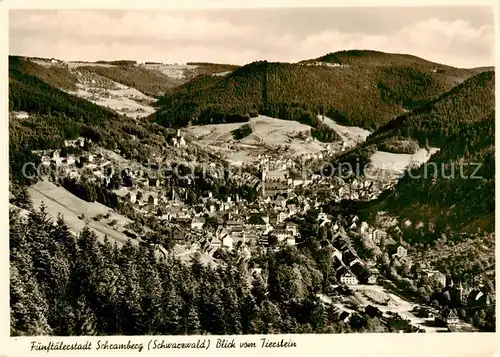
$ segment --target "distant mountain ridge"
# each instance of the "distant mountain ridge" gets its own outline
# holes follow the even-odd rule
[[[227,76],[206,78],[208,76],[200,76],[174,90],[158,102],[159,106],[157,113],[152,116],[159,123],[166,126],[179,126],[230,122],[247,117],[252,112],[258,112],[265,115],[304,122],[313,118],[320,112],[343,124],[354,125],[373,130],[385,124],[405,111],[422,105],[451,89],[455,85],[476,74],[476,70],[460,69],[433,63],[413,56],[383,53],[374,51],[343,51],[324,56],[314,60],[308,60],[293,64],[261,61],[248,64],[237,69]],[[338,61],[349,65],[337,67],[315,64],[319,61],[334,63]]]

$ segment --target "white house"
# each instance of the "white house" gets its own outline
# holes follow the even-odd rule
[[[279,242],[281,242],[288,239],[292,237],[292,233],[289,231],[285,229],[284,229],[276,228],[278,229],[274,229],[272,232],[277,238]]]
[[[256,274],[256,275],[260,276],[262,272],[262,268],[258,267],[256,268],[251,268],[250,270],[250,274],[252,275]]]
[[[396,255],[397,254],[400,258],[403,258],[407,256],[407,250],[406,248],[402,246],[398,246],[397,251]]]
[[[359,281],[356,276],[349,272],[346,272],[342,274],[340,278],[340,282],[347,285],[356,285],[360,282]]]
[[[387,237],[387,233],[384,231],[377,229],[373,231],[373,233],[372,238],[375,243],[378,244],[382,241],[381,240],[386,238]]]
[[[211,246],[216,248],[220,248],[222,244],[222,241],[217,237],[213,237],[215,238],[212,238],[211,242]]]
[[[289,178],[287,181],[288,185],[290,185],[294,187],[302,185],[305,186],[309,185],[312,181],[311,179],[304,178],[300,177],[296,177],[294,178]]]
[[[342,254],[338,249],[334,248],[333,249],[334,251],[332,255],[333,259],[335,257],[337,257],[339,261],[342,261]]]
[[[284,222],[288,217],[288,214],[284,212],[280,212],[279,214],[278,212],[277,218],[277,222],[282,223],[280,222]]]
[[[14,114],[17,120],[18,119],[25,119],[29,118],[29,114],[26,112],[20,111],[22,112],[15,112],[15,114]]]
[[[318,214],[317,221],[323,221],[328,219],[328,215],[324,212],[321,212]]]
[[[361,225],[360,229],[360,233],[363,234],[367,231],[368,227],[368,224],[366,222],[362,222]]]
[[[41,161],[42,165],[46,166],[50,166],[50,163],[51,161],[49,157],[44,155],[43,157],[42,155]]]
[[[69,165],[74,165],[76,161],[74,156],[72,155],[68,155],[66,159],[66,164]]]

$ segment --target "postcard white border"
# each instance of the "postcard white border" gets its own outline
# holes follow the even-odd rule
[[[129,340],[146,345],[154,336],[81,337],[47,338],[37,337],[9,338],[10,323],[9,312],[9,260],[8,237],[8,146],[8,13],[8,9],[140,9],[209,8],[213,9],[228,8],[313,7],[398,6],[474,6],[483,5],[495,7],[496,63],[498,63],[499,42],[498,29],[498,1],[463,1],[400,1],[396,0],[376,1],[343,1],[313,0],[309,1],[291,0],[282,1],[276,0],[231,1],[227,0],[192,0],[164,2],[160,1],[123,1],[113,0],[93,1],[75,0],[71,1],[11,0],[0,0],[0,73],[1,93],[0,106],[4,128],[0,142],[3,146],[1,157],[1,169],[0,181],[2,185],[2,226],[5,233],[1,241],[1,302],[0,327],[2,342],[0,346],[0,357],[43,355],[47,352],[30,352],[31,341],[62,341],[66,343],[105,340],[115,343],[125,343]],[[182,350],[142,351],[141,355],[158,356],[168,354],[175,354],[188,356],[203,355],[228,355],[249,356],[257,355],[317,355],[350,357],[351,356],[384,356],[427,357],[460,356],[467,357],[500,356],[499,349],[500,333],[419,334],[348,334],[326,335],[280,335],[264,336],[273,339],[294,340],[297,344],[297,348],[244,349],[228,350],[211,348],[207,350]],[[125,351],[101,352],[95,350],[87,353],[77,353],[82,356],[93,355],[130,355],[134,353]],[[161,338],[170,341],[182,340],[187,341],[197,340],[197,336],[166,336]],[[234,336],[236,341],[254,341],[258,344],[262,336]],[[71,355],[76,353],[50,351],[49,355]],[[496,87],[496,104],[500,101],[498,97],[499,85],[497,80]],[[211,341],[216,341],[217,336],[210,336]],[[500,250],[496,244],[496,257]],[[500,131],[497,124],[496,136]],[[497,327],[498,325],[498,305],[497,307]],[[497,270],[499,263],[497,258],[496,263]]]

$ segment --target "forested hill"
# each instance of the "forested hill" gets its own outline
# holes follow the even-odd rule
[[[70,87],[72,82],[68,78],[64,79],[65,75],[56,76],[53,72],[51,75],[40,66],[33,63],[29,63],[18,57],[9,56],[9,111],[26,111],[31,113],[61,115],[90,124],[96,124],[106,120],[111,117],[118,116],[112,111],[92,103],[88,101],[66,93],[55,87],[59,84],[62,87]]]
[[[78,68],[78,70],[92,72],[111,80],[136,89],[147,95],[154,96],[158,95],[160,93],[167,93],[173,88],[181,84],[182,81],[171,78],[160,72],[135,65],[125,64],[117,64],[110,66],[82,66]]]
[[[393,120],[381,127],[368,138],[368,142],[373,143],[388,137],[408,136],[418,140],[423,145],[426,141],[431,145],[441,147],[449,137],[459,132],[471,123],[481,120],[495,108],[495,73],[491,70],[471,77],[433,101]]]
[[[447,139],[440,152],[434,155],[428,163],[411,171],[411,175],[405,175],[398,183],[394,190],[386,192],[372,208],[373,211],[382,210],[396,214],[402,218],[409,218],[414,224],[421,220],[425,225],[418,235],[409,234],[410,239],[421,240],[426,234],[431,239],[437,236],[431,232],[438,232],[437,237],[443,232],[456,231],[463,231],[474,232],[478,229],[489,231],[494,231],[495,192],[495,113],[493,110],[490,114],[462,128]]]
[[[371,154],[376,150],[387,151],[387,143],[394,147],[410,139],[416,140],[421,147],[428,145],[444,149],[450,143],[449,138],[458,135],[468,128],[470,124],[482,119],[495,109],[495,72],[487,71],[476,75],[466,80],[427,104],[399,116],[379,128],[370,135],[365,142],[334,159],[334,166],[341,162],[350,162],[354,164],[359,157],[363,163],[367,163]]]
[[[21,169],[25,162],[37,162],[37,158],[31,152],[32,150],[61,148],[65,140],[84,136],[106,148],[113,149],[120,149],[125,157],[129,158],[133,155],[145,161],[151,154],[153,148],[158,149],[164,144],[165,138],[162,133],[164,129],[157,124],[146,121],[138,121],[118,114],[108,109],[64,92],[54,86],[62,81],[66,73],[44,71],[42,66],[28,63],[20,58],[10,56],[9,61],[9,111],[25,111],[29,113],[29,118],[23,119],[18,118],[9,120],[9,159],[11,180],[26,183]],[[129,134],[136,136],[138,140],[127,140]],[[54,76],[54,73],[58,73],[62,76]]]
[[[330,55],[320,63],[314,60],[296,64],[263,62],[255,62],[239,68],[227,76],[201,76],[177,88],[159,101],[159,110],[154,116],[159,123],[166,126],[179,126],[214,123],[220,123],[244,120],[253,112],[291,120],[306,122],[314,117],[319,113],[323,113],[343,124],[359,126],[373,130],[386,123],[395,116],[404,113],[404,109],[412,109],[434,99],[469,77],[476,74],[476,70],[468,70],[439,65],[416,57],[382,53],[371,51],[349,51]],[[357,58],[344,65],[334,65],[337,57],[348,58]],[[382,67],[380,57],[387,63]]]
[[[475,75],[428,104],[396,118],[380,128],[367,138],[366,142],[335,159],[335,164],[342,162],[355,162],[359,157],[363,163],[367,163],[371,154],[376,150],[386,151],[383,145],[389,141],[396,144],[414,138],[421,147],[437,147],[441,150],[430,158],[428,163],[411,171],[413,178],[406,173],[392,190],[386,192],[362,210],[373,217],[376,212],[385,211],[392,213],[404,219],[410,219],[414,225],[420,221],[424,222],[425,228],[415,230],[409,228],[406,236],[419,242],[427,239],[431,240],[441,236],[439,232],[452,231],[474,231],[478,228],[490,231],[494,229],[494,182],[495,172],[494,144],[495,97],[495,72],[489,71]],[[460,170],[465,173],[461,177]]]
[[[55,223],[43,209],[32,212],[25,220],[14,211],[10,211],[10,302],[11,310],[10,327],[12,336],[75,336],[138,335],[226,335],[253,334],[370,332],[386,330],[378,319],[356,315],[348,322],[340,321],[335,305],[325,306],[316,295],[326,286],[336,283],[334,268],[331,263],[331,251],[320,247],[318,234],[311,235],[311,249],[288,248],[263,256],[268,274],[264,279],[257,275],[252,277],[247,274],[249,267],[247,261],[213,269],[195,261],[191,264],[185,264],[171,255],[165,259],[157,260],[152,246],[134,246],[129,242],[120,248],[109,241],[99,242],[95,234],[85,227],[76,239],[61,216]]]
[[[490,67],[475,68],[466,70],[426,60],[416,56],[408,54],[396,53],[389,53],[372,50],[345,50],[327,54],[318,58],[301,61],[298,63],[305,64],[319,62],[344,65],[366,65],[386,67],[395,66],[405,66],[425,70],[430,68],[439,73],[444,74],[452,79],[454,75],[458,81],[463,77],[463,71],[471,71],[477,73],[493,69]]]

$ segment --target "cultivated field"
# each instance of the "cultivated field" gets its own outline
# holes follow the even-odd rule
[[[156,100],[153,98],[145,95],[137,90],[118,83],[107,80],[106,81],[112,83],[112,88],[103,88],[95,83],[86,81],[77,83],[78,90],[70,93],[87,100],[95,104],[112,109],[121,114],[134,118],[144,117],[152,114],[155,110],[152,105]],[[83,74],[78,73],[79,81]]]
[[[160,72],[167,76],[172,78],[181,80],[186,78],[186,71],[193,70],[198,67],[194,65],[172,64],[145,64],[141,65],[147,69],[155,70]]]
[[[398,173],[402,173],[411,165],[419,166],[428,161],[433,154],[440,150],[437,148],[431,148],[429,152],[425,149],[419,149],[416,153],[412,154],[400,154],[392,153],[381,151],[376,151],[370,158],[370,162],[374,169],[379,169],[391,171]]]
[[[329,126],[341,136],[343,141],[346,142],[346,146],[351,147],[349,146],[354,146],[359,143],[366,141],[366,138],[371,134],[370,131],[364,129],[359,127],[353,126],[343,126],[337,123],[333,120],[325,116],[318,115],[319,119],[323,120],[323,123]]]
[[[73,233],[77,234],[87,225],[102,239],[106,234],[110,240],[115,240],[120,246],[128,240],[137,245],[138,241],[127,237],[123,232],[125,225],[132,221],[127,218],[117,214],[109,208],[97,202],[90,203],[80,199],[65,189],[45,180],[37,183],[29,188],[29,191],[34,207],[39,208],[43,202],[45,204],[47,213],[52,217],[56,218],[58,214],[62,214],[70,229]],[[109,218],[98,221],[94,221],[92,218],[99,214],[105,215],[110,212]],[[107,224],[116,220],[116,229]],[[85,219],[79,219],[83,215]]]
[[[255,118],[251,118],[249,122],[196,126],[190,127],[183,130],[196,138],[196,143],[214,152],[218,153],[228,161],[236,165],[240,165],[244,163],[250,163],[256,160],[258,155],[264,153],[270,149],[275,149],[279,147],[286,148],[290,155],[297,156],[308,154],[315,154],[324,150],[328,145],[310,137],[311,127],[294,121],[284,120],[261,115]],[[234,139],[232,132],[244,125],[249,125],[252,130],[251,134],[239,140]],[[304,133],[303,139],[298,137],[299,133]]]

